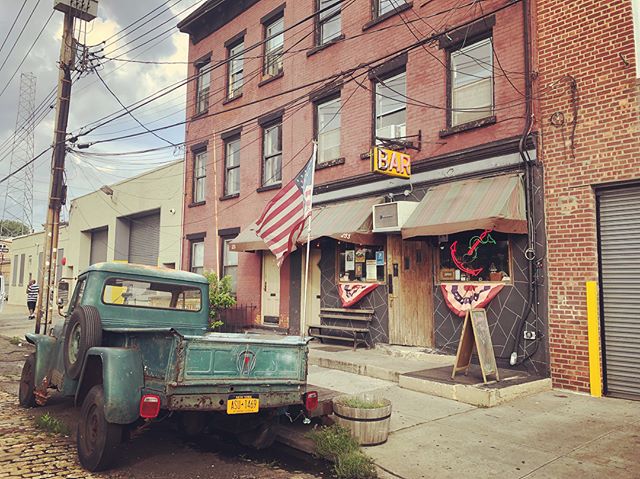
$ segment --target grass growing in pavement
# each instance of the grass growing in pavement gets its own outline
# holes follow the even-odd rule
[[[10,338],[9,342],[13,345],[19,345],[22,343],[22,339],[16,336]]]
[[[48,413],[45,413],[37,418],[35,422],[37,428],[51,433],[63,435],[68,436],[70,432],[69,427],[63,422]]]
[[[314,442],[316,455],[323,458],[334,462],[334,471],[338,479],[372,479],[377,477],[375,467],[372,459],[361,451],[357,441],[353,438],[348,430],[338,425],[333,425],[313,430],[307,435]]]

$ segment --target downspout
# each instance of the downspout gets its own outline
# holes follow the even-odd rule
[[[514,343],[514,347],[510,359],[510,365],[515,366],[521,364],[537,351],[540,338],[536,330],[536,345],[532,353],[524,353],[522,358],[518,359],[518,350],[523,337],[526,321],[535,307],[537,316],[537,276],[535,272],[536,250],[536,224],[533,171],[534,163],[529,156],[526,150],[526,142],[533,126],[532,95],[531,62],[530,0],[523,0],[522,4],[523,20],[524,62],[525,96],[525,122],[519,144],[519,153],[524,164],[525,176],[525,191],[528,229],[527,234],[527,248],[525,252],[525,257],[527,261],[527,272],[528,292],[526,301],[523,308]]]

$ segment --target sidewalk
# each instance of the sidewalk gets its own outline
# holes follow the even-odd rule
[[[401,388],[398,383],[313,365],[309,369],[309,384],[348,394],[370,392],[390,399],[393,407],[389,440],[383,445],[364,448],[379,468],[381,477],[409,479],[420,478],[500,477],[505,478],[640,478],[640,462],[637,458],[640,447],[640,403],[606,398],[599,399],[560,391],[545,391],[486,409]],[[368,368],[385,368],[376,358]]]

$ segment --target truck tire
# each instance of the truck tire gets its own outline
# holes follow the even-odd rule
[[[66,374],[71,379],[77,379],[80,375],[87,351],[92,347],[101,345],[102,339],[102,332],[100,316],[96,308],[91,306],[79,306],[73,312],[69,319],[65,333],[63,357]]]
[[[267,419],[256,428],[238,433],[236,436],[239,443],[244,446],[259,450],[268,448],[274,443],[278,434],[279,424],[279,419],[276,415]]]
[[[20,382],[19,391],[19,403],[22,408],[31,408],[36,405],[34,391],[35,393],[35,353],[32,353],[27,357],[23,366]]]
[[[113,460],[123,436],[123,426],[107,422],[104,413],[104,394],[102,385],[97,385],[92,387],[83,401],[77,433],[77,447],[79,460],[83,467],[91,472],[103,470],[109,467]]]

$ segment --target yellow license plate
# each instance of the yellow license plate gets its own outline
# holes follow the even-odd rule
[[[227,402],[227,414],[240,414],[255,413],[259,412],[259,395],[229,395]]]

